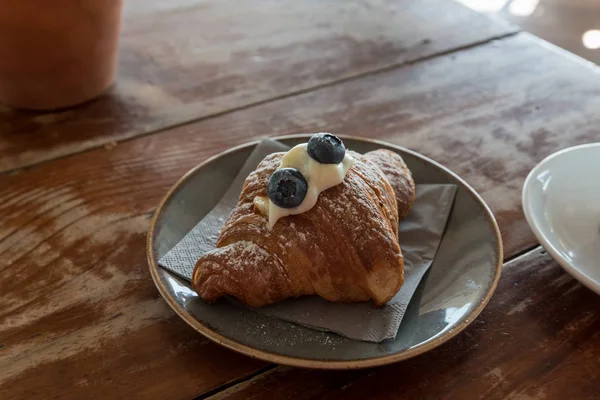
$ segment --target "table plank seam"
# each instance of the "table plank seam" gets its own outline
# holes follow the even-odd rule
[[[234,387],[245,382],[248,382],[254,379],[262,376],[278,367],[279,365],[271,364],[267,366],[259,369],[247,375],[239,377],[224,384],[214,388],[196,397],[192,398],[192,400],[203,400],[208,399],[229,388]]]
[[[599,65],[565,49],[540,37],[528,32],[522,31],[522,36],[527,39],[538,45],[567,58],[594,71],[594,72],[599,73],[600,71],[600,65]]]
[[[306,94],[327,88],[369,77],[390,72],[397,69],[418,64],[449,55],[454,53],[458,53],[488,44],[496,41],[500,41],[524,33],[520,30],[515,30],[510,32],[490,37],[483,40],[475,41],[465,45],[455,47],[428,55],[395,63],[385,66],[316,85],[249,103],[239,106],[211,113],[195,118],[184,120],[171,125],[149,130],[144,132],[120,139],[115,139],[112,143],[113,146],[176,128],[214,118],[264,105],[286,99]],[[12,175],[25,171],[52,161],[63,159],[95,150],[107,145],[105,144],[92,145],[81,148],[81,150],[32,163],[26,166],[0,171],[0,174],[7,175]]]
[[[522,250],[515,252],[511,255],[510,256],[505,258],[503,263],[505,267],[507,264],[511,264],[516,262],[521,259],[527,257],[534,252],[538,251],[538,250],[543,247],[538,243],[534,244],[536,245],[529,246],[525,248]]]

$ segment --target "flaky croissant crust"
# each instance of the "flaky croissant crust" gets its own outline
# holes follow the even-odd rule
[[[270,230],[266,216],[257,210],[253,203],[255,196],[267,196],[266,189],[268,178],[278,166],[284,153],[269,154],[246,179],[237,205],[224,224],[215,250],[206,253],[197,261],[192,280],[194,289],[206,302],[212,302],[228,294],[250,306],[257,307],[287,299],[307,295],[316,295],[333,302],[359,302],[372,300],[377,305],[383,305],[395,295],[403,283],[403,256],[397,239],[398,219],[406,215],[414,202],[415,188],[410,172],[399,155],[387,150],[377,150],[363,155],[353,152],[348,152],[357,160],[341,183],[321,193],[316,205],[305,213],[281,218]]]

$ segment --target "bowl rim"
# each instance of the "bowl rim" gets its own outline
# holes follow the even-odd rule
[[[272,363],[289,366],[316,369],[353,369],[366,368],[385,365],[412,358],[427,352],[445,343],[460,333],[480,314],[490,301],[496,289],[500,278],[503,265],[503,243],[499,227],[491,210],[478,193],[457,174],[435,161],[412,150],[380,140],[348,135],[337,135],[343,140],[351,140],[365,142],[386,147],[409,154],[428,163],[453,177],[482,208],[495,235],[498,258],[491,284],[476,306],[466,315],[462,316],[462,321],[453,328],[443,332],[422,344],[397,353],[364,359],[343,361],[339,360],[320,360],[284,355],[258,349],[231,339],[224,336],[194,318],[169,295],[158,274],[158,264],[154,257],[153,250],[153,244],[157,223],[163,211],[165,205],[182,184],[186,182],[198,171],[208,164],[223,156],[249,147],[256,146],[264,137],[232,147],[209,158],[192,168],[179,179],[169,190],[160,202],[153,215],[147,236],[146,249],[148,262],[151,276],[161,296],[180,318],[197,331],[209,339],[227,348],[251,357]],[[308,138],[313,134],[305,133],[268,137],[273,140],[294,140]]]
[[[541,224],[536,223],[535,215],[531,198],[534,187],[533,183],[540,170],[544,168],[549,162],[566,154],[582,150],[596,147],[600,147],[600,142],[593,142],[564,148],[549,155],[544,158],[532,168],[525,180],[523,185],[521,198],[523,211],[527,222],[534,235],[540,244],[563,269],[585,286],[596,293],[600,294],[600,283],[593,279],[565,257],[561,253],[557,247],[548,239],[543,230]]]

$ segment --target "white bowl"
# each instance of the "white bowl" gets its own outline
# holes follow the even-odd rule
[[[529,225],[540,243],[565,270],[587,287],[600,294],[600,143],[593,143],[564,149],[549,156],[538,164],[529,174],[524,184],[522,198],[524,212]]]

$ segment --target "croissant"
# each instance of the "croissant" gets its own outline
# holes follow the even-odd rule
[[[355,160],[341,183],[322,192],[313,208],[306,212],[281,218],[274,226],[269,227],[267,216],[263,215],[252,202],[256,196],[265,196],[269,177],[278,167],[285,152],[269,154],[246,179],[238,202],[222,228],[215,249],[202,255],[195,265],[192,281],[193,287],[202,299],[210,303],[229,294],[250,307],[258,307],[291,298],[309,295],[317,295],[331,302],[363,302],[372,300],[378,306],[385,304],[397,293],[404,281],[404,260],[398,241],[398,221],[408,213],[415,199],[415,186],[410,172],[400,155],[382,148],[363,155],[347,150]]]

